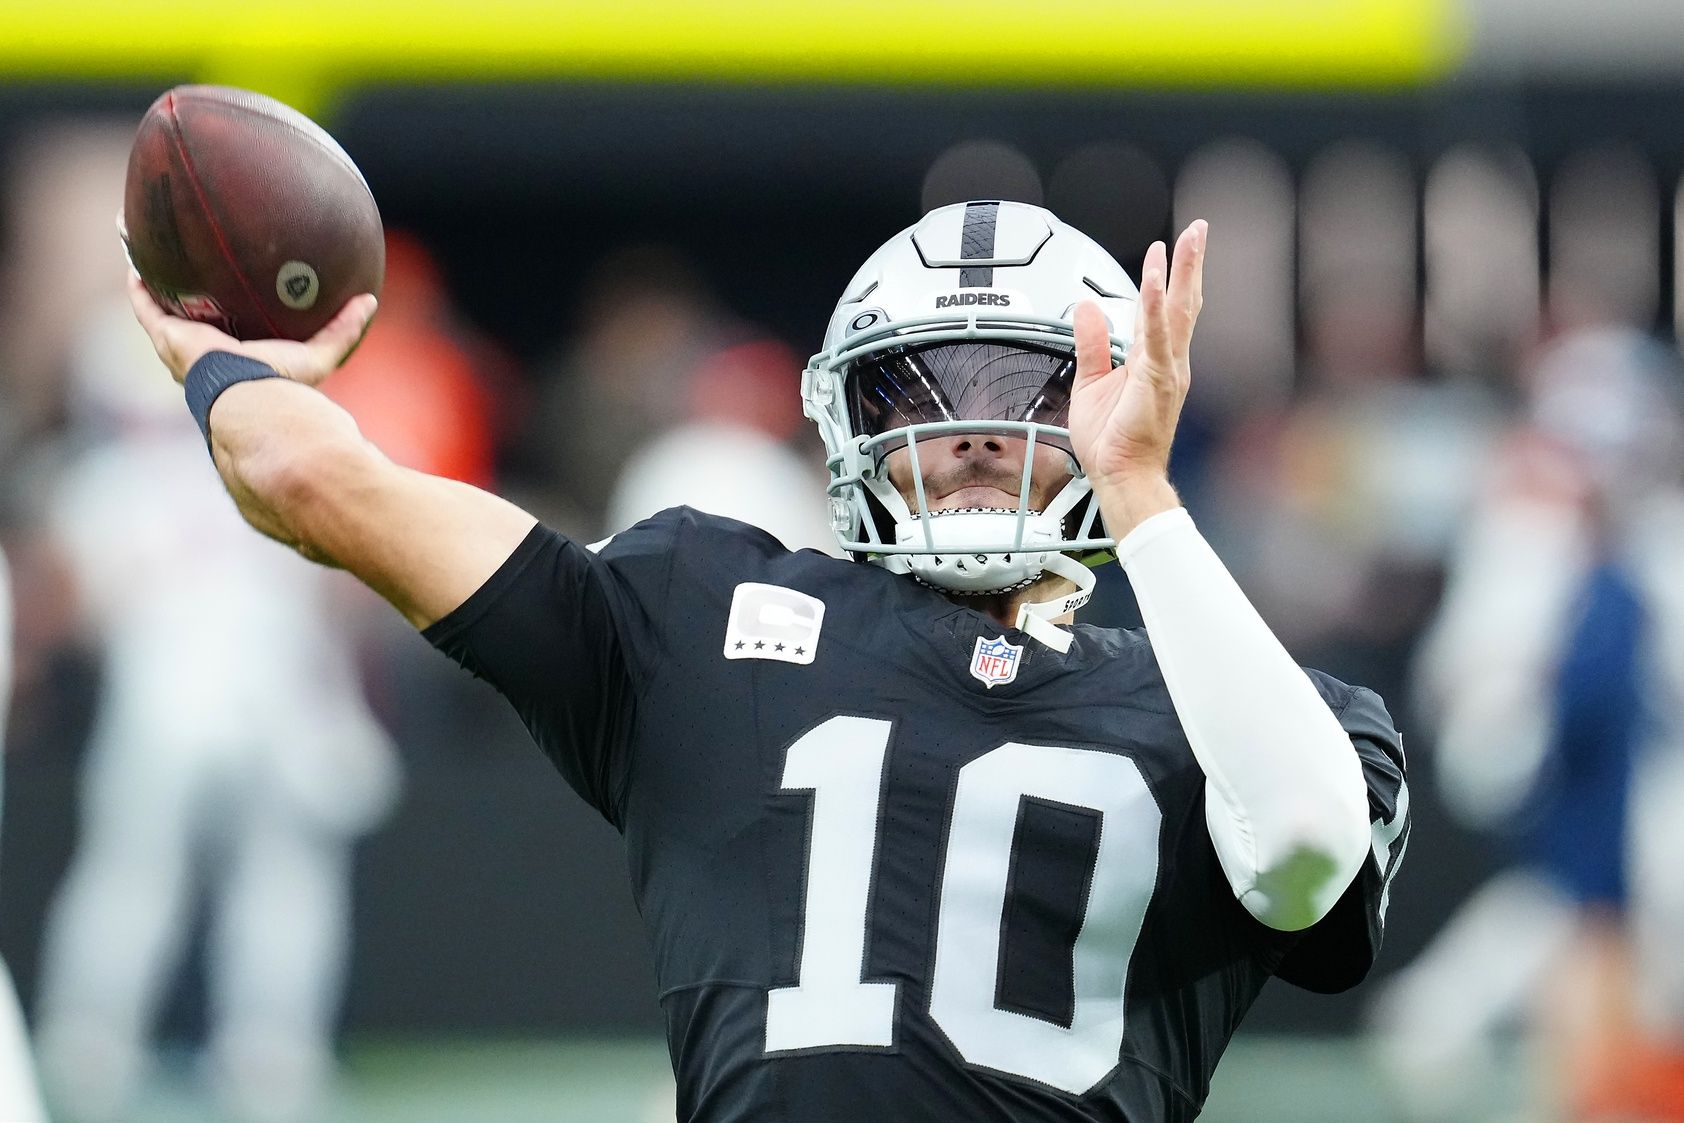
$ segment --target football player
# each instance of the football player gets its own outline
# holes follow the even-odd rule
[[[356,839],[377,824],[395,797],[396,769],[388,740],[364,700],[335,576],[291,557],[248,532],[203,461],[197,432],[168,383],[134,376],[148,345],[114,293],[82,318],[68,363],[74,455],[65,456],[44,495],[36,542],[76,604],[67,621],[99,651],[101,688],[81,757],[76,847],[43,920],[36,992],[36,1044],[42,1078],[55,1109],[80,1123],[132,1120],[153,1058],[154,1030],[199,917],[205,921],[206,1077],[225,1117],[283,1123],[318,1119],[334,1078],[333,1037],[351,932],[351,860]]]
[[[255,528],[368,581],[444,651],[505,694],[569,784],[624,834],[636,900],[650,930],[683,1120],[1189,1120],[1197,1114],[1228,1037],[1271,975],[1316,990],[1341,990],[1363,977],[1379,945],[1388,884],[1406,843],[1408,815],[1399,737],[1375,694],[1296,667],[1201,536],[1167,479],[1167,458],[1186,391],[1207,232],[1202,221],[1147,253],[1140,290],[1096,243],[1039,207],[987,200],[938,209],[882,246],[847,286],[801,390],[828,448],[830,517],[848,560],[786,550],[758,529],[684,509],[669,510],[592,549],[565,539],[498,497],[396,467],[361,439],[350,418],[312,388],[351,349],[375,308],[359,296],[313,341],[243,343],[163,312],[133,283],[135,308],[200,421],[227,489]],[[1131,576],[1147,627],[1126,633],[1071,623],[1111,550]]]

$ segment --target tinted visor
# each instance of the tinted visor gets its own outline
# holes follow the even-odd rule
[[[961,420],[1027,422],[1066,428],[1075,364],[1071,351],[1044,350],[1013,342],[963,341],[930,344],[874,354],[854,363],[847,378],[850,414],[855,433],[872,436],[914,424]],[[1070,452],[1068,438],[1048,433],[1041,439]]]

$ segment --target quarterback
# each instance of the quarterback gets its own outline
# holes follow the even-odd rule
[[[1407,842],[1408,809],[1399,736],[1375,694],[1295,666],[1181,507],[1166,472],[1187,386],[1207,234],[1202,221],[1148,252],[1139,289],[1096,243],[1037,206],[985,200],[938,209],[884,244],[846,287],[800,390],[828,450],[830,521],[849,560],[786,550],[764,531],[682,508],[664,512],[592,548],[568,540],[492,494],[397,467],[361,438],[351,418],[313,388],[352,348],[375,308],[364,295],[309,343],[239,341],[161,311],[134,282],[134,308],[205,430],[216,468],[249,523],[310,557],[351,570],[393,603],[433,644],[503,692],[568,783],[624,835],[635,896],[651,937],[683,1121],[1177,1121],[1195,1118],[1231,1034],[1270,976],[1326,992],[1359,982],[1379,948],[1389,882]],[[1073,623],[1102,563],[1127,569],[1146,628],[1114,632]]]

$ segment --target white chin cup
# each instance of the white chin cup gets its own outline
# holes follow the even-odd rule
[[[956,593],[974,595],[1002,593],[1023,587],[1038,578],[1051,555],[1050,546],[1060,540],[1062,529],[1058,517],[1032,513],[1023,520],[1023,548],[1015,550],[985,550],[980,547],[997,547],[1017,541],[1019,516],[1014,509],[965,509],[940,512],[907,521],[896,521],[896,545],[935,548],[931,553],[887,555],[888,568],[909,573],[924,583]]]

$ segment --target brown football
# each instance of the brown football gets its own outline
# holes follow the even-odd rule
[[[325,130],[297,111],[264,95],[228,87],[188,85],[171,89],[156,100],[141,120],[128,164],[124,210],[125,239],[132,264],[160,304],[177,314],[216,325],[235,337],[307,339],[328,322],[353,295],[380,291],[385,268],[381,217],[365,180],[345,151]]]

